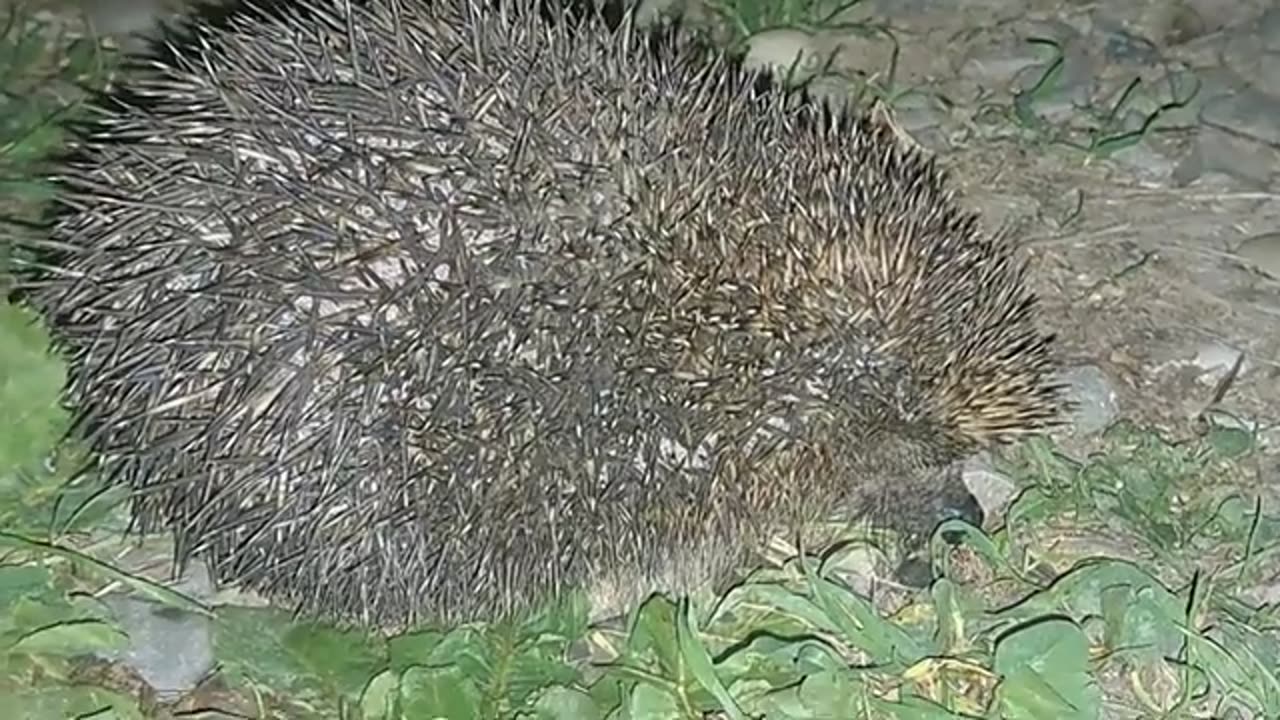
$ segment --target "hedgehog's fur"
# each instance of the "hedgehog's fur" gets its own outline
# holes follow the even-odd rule
[[[652,54],[629,29],[579,33],[516,11],[493,12],[465,0],[311,1],[305,23],[288,14],[229,20],[143,71],[123,103],[104,103],[79,161],[63,173],[65,214],[53,230],[53,261],[28,277],[24,296],[47,315],[72,365],[69,395],[106,478],[138,490],[133,512],[142,529],[173,528],[181,560],[202,552],[220,577],[315,613],[380,627],[498,617],[576,586],[593,590],[599,607],[624,608],[652,591],[682,592],[725,576],[766,536],[834,516],[869,516],[909,532],[926,532],[956,482],[943,471],[973,450],[1046,426],[1058,409],[1047,337],[1034,328],[1033,303],[1008,240],[981,232],[974,215],[958,208],[930,160],[899,145],[887,129],[868,120],[840,121],[752,90],[752,78],[680,45]]]

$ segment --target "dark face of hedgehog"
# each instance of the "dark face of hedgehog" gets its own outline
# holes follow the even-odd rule
[[[861,509],[871,523],[897,531],[900,535],[904,551],[912,552],[918,550],[926,543],[936,527],[947,520],[958,519],[980,528],[985,519],[984,510],[962,480],[962,460],[929,460],[926,453],[936,448],[899,438],[886,439],[876,445],[882,453],[874,451],[861,467],[850,472],[849,483],[852,488],[853,507]]]
[[[782,426],[799,429],[801,442],[819,449],[804,456],[814,463],[813,477],[800,484],[807,488],[824,487],[848,516],[862,516],[874,525],[898,531],[910,547],[923,543],[938,523],[955,517],[980,526],[984,518],[980,507],[961,479],[961,466],[974,444],[956,436],[929,403],[930,387],[936,380],[897,351],[872,334],[854,327],[842,333],[822,332],[807,341],[793,339],[785,350],[772,353],[780,360],[769,372],[771,385],[778,393],[778,405],[790,404]]]
[[[881,523],[899,532],[901,559],[894,573],[898,581],[910,586],[925,587],[933,580],[933,569],[928,557],[928,543],[938,525],[949,520],[958,519],[980,528],[985,520],[984,510],[963,481],[961,461],[943,466],[926,465],[900,471],[898,482],[886,484],[879,498],[863,500],[873,502],[872,508],[880,507],[879,511],[872,510],[871,521]],[[950,542],[956,541],[944,534],[942,540]]]
[[[980,527],[985,519],[981,506],[964,483],[962,475],[963,454],[948,452],[935,438],[917,439],[909,432],[900,429],[892,432],[878,432],[869,437],[858,431],[847,432],[845,448],[862,448],[856,452],[848,452],[845,460],[839,463],[846,497],[845,506],[851,516],[860,516],[875,526],[893,530],[899,534],[903,550],[913,552],[922,548],[939,523],[956,518]]]

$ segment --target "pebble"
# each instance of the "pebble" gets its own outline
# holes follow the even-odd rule
[[[1160,53],[1155,43],[1147,38],[1129,31],[1118,23],[1100,22],[1095,25],[1104,54],[1109,61],[1130,64],[1154,65],[1160,61]]]
[[[1005,87],[1016,74],[1025,68],[1037,63],[1040,57],[1029,44],[1019,43],[1025,46],[1017,50],[1007,47],[996,47],[987,49],[980,53],[965,60],[959,71],[960,77],[987,88]]]
[[[898,97],[893,104],[893,116],[898,125],[912,135],[916,135],[927,129],[938,127],[948,117],[948,111],[941,101],[933,94],[924,92],[911,92]]]
[[[108,653],[100,655],[103,659],[122,662],[133,670],[156,691],[157,697],[163,701],[178,697],[194,688],[211,673],[215,665],[212,622],[209,617],[164,605],[152,600],[122,593],[113,593],[103,598],[104,602],[112,611],[121,629],[129,638],[129,646],[118,654]],[[213,595],[213,585],[204,563],[192,562],[179,582],[173,585],[173,589],[200,600],[205,600]]]
[[[1017,486],[1010,478],[995,469],[988,454],[984,452],[969,458],[964,464],[962,471],[962,478],[969,491],[979,503],[988,521],[1001,515],[1012,501],[1017,491]]]
[[[1132,170],[1138,179],[1156,185],[1163,184],[1173,178],[1180,165],[1174,160],[1150,145],[1145,143],[1139,143],[1114,153],[1111,157],[1116,163]]]
[[[1065,370],[1059,374],[1059,380],[1067,386],[1065,394],[1067,399],[1075,405],[1070,418],[1070,422],[1075,434],[1082,436],[1095,434],[1110,425],[1118,415],[1118,399],[1112,384],[1100,368],[1090,365],[1082,365]]]
[[[874,597],[877,585],[881,579],[889,576],[892,570],[883,551],[871,545],[865,544],[850,544],[824,560],[824,570],[829,570],[837,574],[856,593],[865,597]]]
[[[1263,39],[1263,50],[1267,52],[1275,52],[1280,53],[1280,6],[1273,6],[1265,11],[1256,23],[1257,34]]]
[[[810,80],[806,85],[806,91],[810,97],[826,103],[833,110],[839,112],[856,111],[857,107],[854,101],[853,84],[839,77],[832,75],[823,75]]]
[[[814,77],[821,67],[823,61],[810,34],[797,29],[783,28],[758,33],[750,38],[743,64],[747,69],[768,71],[783,76],[789,73],[793,82],[803,82]]]
[[[1181,185],[1187,184],[1210,172],[1225,174],[1259,190],[1269,188],[1279,167],[1280,157],[1277,152],[1250,139],[1208,124],[1199,130],[1191,153],[1181,160],[1173,175],[1174,180]]]
[[[1264,233],[1252,236],[1241,243],[1236,250],[1236,254],[1257,269],[1275,279],[1280,279],[1280,231]]]
[[[1202,372],[1197,379],[1203,384],[1212,386],[1217,384],[1232,368],[1242,355],[1242,351],[1218,342],[1207,342],[1197,348],[1193,357],[1190,362]],[[1248,368],[1247,361],[1241,364],[1240,373],[1243,374]]]
[[[1280,99],[1252,87],[1246,87],[1232,95],[1219,97],[1205,103],[1201,112],[1201,120],[1207,125],[1220,128],[1273,146],[1280,146],[1280,124],[1276,119],[1280,109]]]
[[[81,0],[85,10],[86,16],[95,31],[105,35],[123,35],[149,32],[155,28],[159,18],[178,9],[182,4],[173,0]]]
[[[678,17],[682,11],[685,3],[680,0],[639,0],[635,6],[635,21],[638,28],[647,28],[655,25],[670,17]]]

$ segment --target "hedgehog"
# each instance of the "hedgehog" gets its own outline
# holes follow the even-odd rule
[[[510,617],[581,589],[598,617],[626,610],[653,593],[682,595],[728,582],[764,542],[783,533],[818,548],[830,519],[866,520],[918,539],[971,498],[954,470],[970,454],[1050,427],[1060,410],[1050,335],[1041,331],[1012,233],[988,230],[957,200],[936,160],[900,141],[885,123],[760,90],[757,75],[687,42],[655,46],[627,20],[610,29],[589,18],[549,23],[525,0],[493,4],[477,0],[313,0],[283,9],[244,8],[135,64],[125,90],[101,98],[59,173],[59,210],[23,277],[20,297],[44,315],[70,368],[66,396],[98,477],[129,489],[135,531],[172,533],[178,567],[199,557],[217,578],[309,615],[390,629]]]

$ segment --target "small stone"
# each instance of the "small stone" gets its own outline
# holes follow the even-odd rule
[[[1238,0],[1186,0],[1186,5],[1203,19],[1206,33],[1214,33],[1232,26],[1244,24],[1248,19],[1245,13],[1252,13],[1253,9],[1248,2],[1243,3]]]
[[[993,46],[984,48],[964,61],[959,70],[959,76],[983,88],[991,90],[1008,86],[1014,77],[1022,70],[1041,61],[1042,55],[1035,46],[1025,42],[1003,42]]]
[[[1253,67],[1253,85],[1272,98],[1280,97],[1280,52],[1269,51],[1259,54]]]
[[[640,28],[646,28],[659,24],[665,19],[671,19],[680,18],[685,12],[685,2],[681,0],[641,0],[636,4],[634,13],[636,25]]]
[[[165,0],[95,0],[85,3],[87,18],[95,31],[104,35],[124,35],[136,33],[144,33],[154,30],[161,19],[175,10],[178,3]]]
[[[812,38],[811,45],[819,62],[830,65],[820,69],[877,78],[884,83],[893,67],[894,46],[888,36],[876,35],[843,34],[826,32]],[[911,79],[899,75],[896,81],[909,83]],[[899,74],[902,70],[901,63],[898,68]]]
[[[1280,99],[1253,88],[1245,88],[1233,95],[1216,98],[1205,103],[1201,110],[1201,121],[1208,125],[1251,138],[1273,147],[1280,146]]]
[[[941,125],[947,119],[947,110],[934,94],[926,92],[910,92],[898,97],[893,104],[894,119],[901,128],[914,136],[921,131]]]
[[[1009,505],[1017,491],[1015,483],[1009,478],[995,469],[988,454],[981,453],[965,461],[962,471],[962,478],[969,491],[977,500],[987,518],[999,517]]]
[[[1176,1],[1165,3],[1152,3],[1144,9],[1140,24],[1150,29],[1150,36],[1165,46],[1177,46],[1202,37],[1209,32],[1209,25],[1198,11],[1184,2]]]
[[[1249,418],[1217,408],[1205,408],[1201,405],[1194,407],[1194,412],[1188,416],[1193,419],[1198,418],[1208,422],[1210,427],[1218,429],[1241,431],[1255,436],[1261,446],[1267,445],[1267,439],[1260,434],[1260,427],[1259,423]]]
[[[1184,158],[1174,172],[1173,179],[1178,185],[1185,185],[1208,173],[1220,173],[1259,189],[1267,189],[1279,165],[1276,151],[1258,142],[1206,124],[1198,133],[1191,152]]]
[[[1280,52],[1280,6],[1273,6],[1265,11],[1256,24],[1256,32],[1262,40],[1262,49],[1267,52]]]
[[[835,573],[856,593],[865,597],[874,597],[876,584],[891,573],[887,558],[883,552],[873,546],[861,544],[852,544],[838,551],[824,561],[824,570],[829,570]]]
[[[824,60],[818,52],[810,34],[792,28],[779,28],[758,33],[748,40],[748,49],[742,64],[747,70],[764,70],[787,78],[796,83],[803,82],[811,78],[821,70]]]
[[[813,99],[826,103],[830,109],[836,112],[855,112],[857,95],[853,84],[835,75],[822,75],[809,80],[806,85],[806,92]]]
[[[1199,382],[1209,385],[1214,385],[1219,381],[1231,370],[1242,355],[1242,351],[1214,341],[1200,345],[1191,361],[1201,372],[1198,378]],[[1242,363],[1241,372],[1245,369]]]
[[[1270,232],[1253,236],[1245,240],[1236,250],[1236,254],[1260,271],[1276,279],[1280,279],[1280,232]]]
[[[1178,163],[1172,159],[1153,148],[1147,143],[1138,143],[1111,154],[1111,159],[1117,163],[1131,170],[1142,180],[1153,183],[1162,184],[1174,176]]]
[[[1119,26],[1104,27],[1100,25],[1098,29],[1103,50],[1108,59],[1115,62],[1148,65],[1156,64],[1160,58],[1159,50],[1151,40],[1134,34]]]
[[[1065,391],[1066,399],[1075,404],[1070,419],[1071,425],[1077,435],[1089,435],[1100,431],[1108,427],[1118,414],[1118,398],[1108,379],[1101,369],[1091,365],[1084,365],[1065,370],[1059,376],[1059,380],[1067,386]]]
[[[211,622],[208,617],[163,605],[154,601],[119,593],[105,596],[104,601],[112,610],[118,623],[131,640],[124,652],[99,655],[105,659],[121,661],[133,669],[156,693],[160,700],[170,700],[195,688],[214,668],[214,659]],[[203,563],[194,562],[174,589],[197,598],[210,596],[213,590],[211,580]]]

